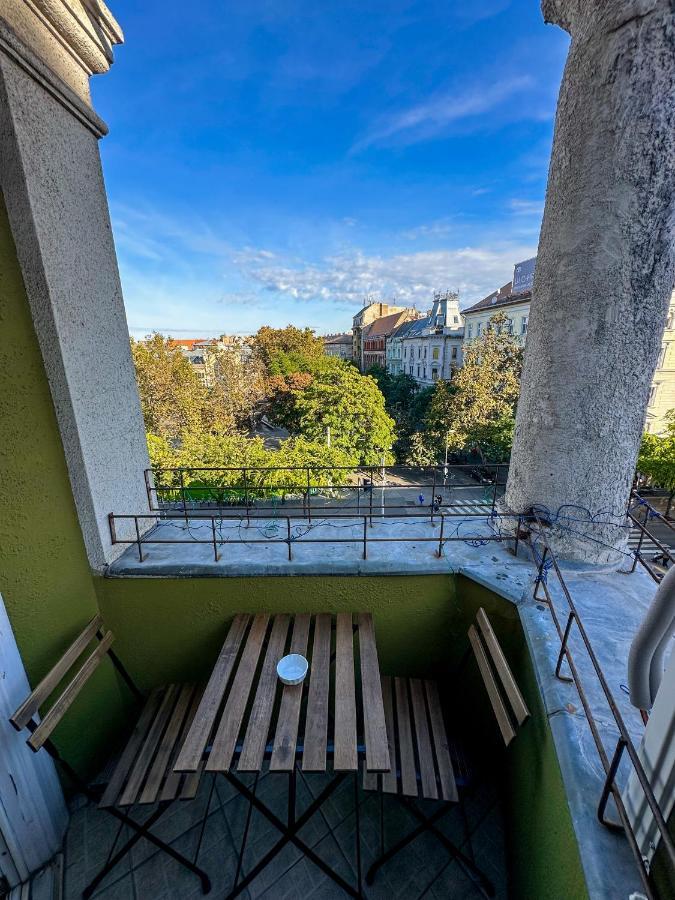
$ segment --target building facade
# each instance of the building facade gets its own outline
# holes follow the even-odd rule
[[[327,335],[323,337],[324,353],[329,356],[347,360],[353,359],[353,336],[351,332]]]
[[[492,317],[499,312],[504,314],[506,318],[505,329],[524,345],[526,339],[532,293],[530,289],[514,293],[512,282],[508,282],[498,290],[493,292],[477,303],[463,311],[465,326],[465,341],[469,343],[479,337],[485,332]]]
[[[655,434],[660,434],[664,432],[668,424],[666,414],[671,410],[675,409],[675,290],[671,295],[669,311],[657,366],[650,390],[645,421],[645,431]]]
[[[506,329],[524,345],[526,340],[532,292],[535,258],[515,265],[513,280],[464,311],[465,327],[465,342],[469,343],[482,335],[488,326],[490,320],[498,311],[506,316]],[[667,425],[666,413],[675,408],[675,289],[671,296],[670,307],[657,366],[650,390],[645,421],[645,431],[654,434],[663,434]],[[525,289],[515,291],[514,286]]]
[[[457,295],[450,292],[435,294],[433,308],[427,317],[401,325],[389,338],[387,349],[387,368],[393,374],[409,374],[421,387],[428,387],[441,380],[451,380],[453,372],[462,365],[462,348],[464,337],[464,328]]]
[[[400,313],[406,311],[410,313],[409,318],[419,317],[419,313],[415,309],[378,302],[369,302],[353,317],[352,336],[352,358],[360,370],[365,372],[364,361],[364,348],[363,343],[364,331],[376,320],[394,313]]]
[[[386,355],[387,343],[393,333],[404,323],[414,321],[414,317],[419,315],[415,309],[405,308],[401,311],[390,314],[377,319],[363,329],[362,338],[362,371],[366,371],[374,366],[386,367]]]

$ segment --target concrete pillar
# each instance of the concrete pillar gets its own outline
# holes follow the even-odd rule
[[[112,46],[123,39],[119,28],[101,0],[4,0],[0,13],[0,181],[55,408],[81,526],[91,567],[101,569],[125,548],[111,545],[107,514],[148,512],[143,473],[148,464],[143,424],[130,353],[128,332],[98,148],[107,128],[91,107],[89,76],[107,71],[112,61]]]
[[[505,502],[510,509],[521,512],[536,504],[545,506],[562,527],[556,530],[556,544],[561,556],[598,563],[616,563],[625,544],[625,531],[600,522],[622,521],[634,471],[650,385],[655,368],[675,274],[675,93],[675,2],[671,0],[543,0],[544,19],[569,31],[571,43],[559,97],[543,224],[541,232],[512,457]]]

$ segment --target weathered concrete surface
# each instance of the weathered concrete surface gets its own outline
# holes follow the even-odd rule
[[[559,98],[544,217],[540,239],[519,406],[506,497],[508,507],[519,512],[539,503],[555,516],[565,504],[576,504],[575,517],[611,522],[623,516],[634,469],[648,397],[675,275],[675,80],[675,0],[636,0],[608,3],[597,0],[543,0],[544,18],[568,30],[572,39]],[[604,562],[618,559],[611,548],[623,546],[625,533],[611,525],[569,522],[557,534],[558,551],[570,558]]]
[[[12,54],[0,39],[0,182],[60,430],[78,514],[90,564],[98,570],[112,560],[118,550],[111,545],[107,516],[115,507],[145,513],[148,508],[142,471],[148,466],[145,434],[129,345],[128,332],[100,160],[95,115],[64,100],[70,88],[64,82],[56,91],[57,76],[52,72],[47,83],[33,65],[36,57],[15,38]],[[56,0],[47,4],[60,24],[58,47],[69,46],[71,67],[103,68],[104,50],[86,63],[77,55],[86,52],[74,33],[66,34],[70,7]],[[59,55],[45,50],[48,66]],[[54,11],[63,5],[63,16]]]

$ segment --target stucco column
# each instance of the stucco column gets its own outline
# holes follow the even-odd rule
[[[106,72],[112,61],[112,47],[123,39],[118,26],[101,0],[4,0],[0,9],[0,181],[55,408],[79,518],[90,563],[99,570],[125,548],[111,545],[107,517],[109,512],[148,513],[143,473],[148,464],[142,419],[130,352],[128,333],[98,146],[107,129],[90,105],[89,76]]]
[[[559,97],[543,224],[541,232],[512,457],[505,502],[510,509],[521,512],[536,504],[546,507],[559,526],[554,540],[562,556],[599,563],[617,562],[626,539],[625,531],[600,522],[622,521],[634,472],[648,396],[675,277],[674,230],[675,192],[675,0],[631,0],[608,3],[603,0],[543,0],[544,19],[569,31],[571,43]]]

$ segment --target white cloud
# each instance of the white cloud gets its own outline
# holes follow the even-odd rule
[[[373,125],[370,130],[353,145],[351,152],[357,153],[374,145],[394,142],[404,146],[433,138],[457,121],[485,114],[518,92],[532,87],[532,77],[519,75],[486,85],[476,85],[462,91],[452,90],[439,94],[425,102],[380,118]]]
[[[515,262],[533,255],[537,251],[531,244],[508,242],[485,247],[471,247],[397,254],[388,256],[368,255],[357,249],[314,262],[288,264],[281,261],[269,264],[249,254],[236,256],[243,279],[258,283],[264,291],[307,303],[332,303],[357,306],[368,295],[395,299],[406,304],[417,304],[424,309],[429,305],[434,291],[451,288],[459,290],[463,302],[474,302],[508,280]]]

